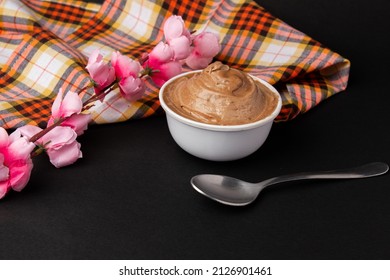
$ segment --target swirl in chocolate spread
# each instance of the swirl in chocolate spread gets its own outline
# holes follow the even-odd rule
[[[178,114],[190,119],[207,124],[222,125],[237,125],[255,122],[264,118],[271,114],[275,109],[278,102],[278,98],[275,93],[265,86],[242,71],[232,68],[220,62],[214,62],[202,71],[195,74],[184,76],[174,81],[165,88],[164,96],[164,100],[168,107],[169,107]]]

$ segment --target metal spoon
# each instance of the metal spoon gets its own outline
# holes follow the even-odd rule
[[[233,206],[243,206],[249,204],[254,201],[262,190],[268,186],[280,183],[299,180],[314,179],[345,179],[362,178],[376,176],[384,174],[389,170],[389,166],[386,163],[378,162],[370,163],[358,167],[336,170],[313,172],[306,172],[276,177],[257,183],[251,183],[227,176],[209,174],[205,174],[194,176],[191,180],[191,184],[195,190],[209,198],[210,198],[221,203]]]

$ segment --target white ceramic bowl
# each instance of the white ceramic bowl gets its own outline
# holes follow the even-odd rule
[[[278,103],[274,111],[267,117],[256,122],[240,125],[214,125],[198,122],[184,117],[176,113],[168,107],[164,100],[164,91],[167,85],[179,78],[199,71],[193,71],[178,75],[166,82],[161,88],[159,94],[159,98],[161,105],[165,112],[170,132],[173,138],[180,147],[189,153],[197,157],[208,160],[219,161],[225,161],[236,160],[248,156],[260,148],[268,136],[274,120],[281,110],[282,101],[280,95],[275,88],[268,83],[256,77],[252,76],[252,78],[257,80],[274,92],[278,99]]]

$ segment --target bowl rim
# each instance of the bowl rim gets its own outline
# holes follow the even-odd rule
[[[280,112],[282,105],[282,101],[280,93],[270,84],[262,79],[255,76],[251,74],[246,73],[270,89],[278,98],[278,102],[276,107],[272,113],[268,116],[258,121],[245,124],[233,125],[220,125],[208,124],[189,119],[182,116],[173,111],[165,102],[163,97],[166,86],[174,81],[179,78],[185,76],[203,71],[204,70],[194,70],[185,72],[173,77],[164,83],[160,89],[158,95],[161,107],[162,107],[167,115],[183,123],[194,127],[203,129],[207,130],[220,131],[234,131],[247,130],[262,126],[274,120]]]

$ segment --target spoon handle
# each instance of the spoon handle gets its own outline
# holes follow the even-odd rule
[[[281,176],[272,178],[267,180],[260,183],[260,185],[264,188],[270,185],[291,181],[311,179],[344,179],[363,178],[376,176],[384,174],[389,170],[389,166],[385,163],[379,162],[370,163],[356,167],[348,168],[344,169],[323,171],[313,172],[305,172]]]

